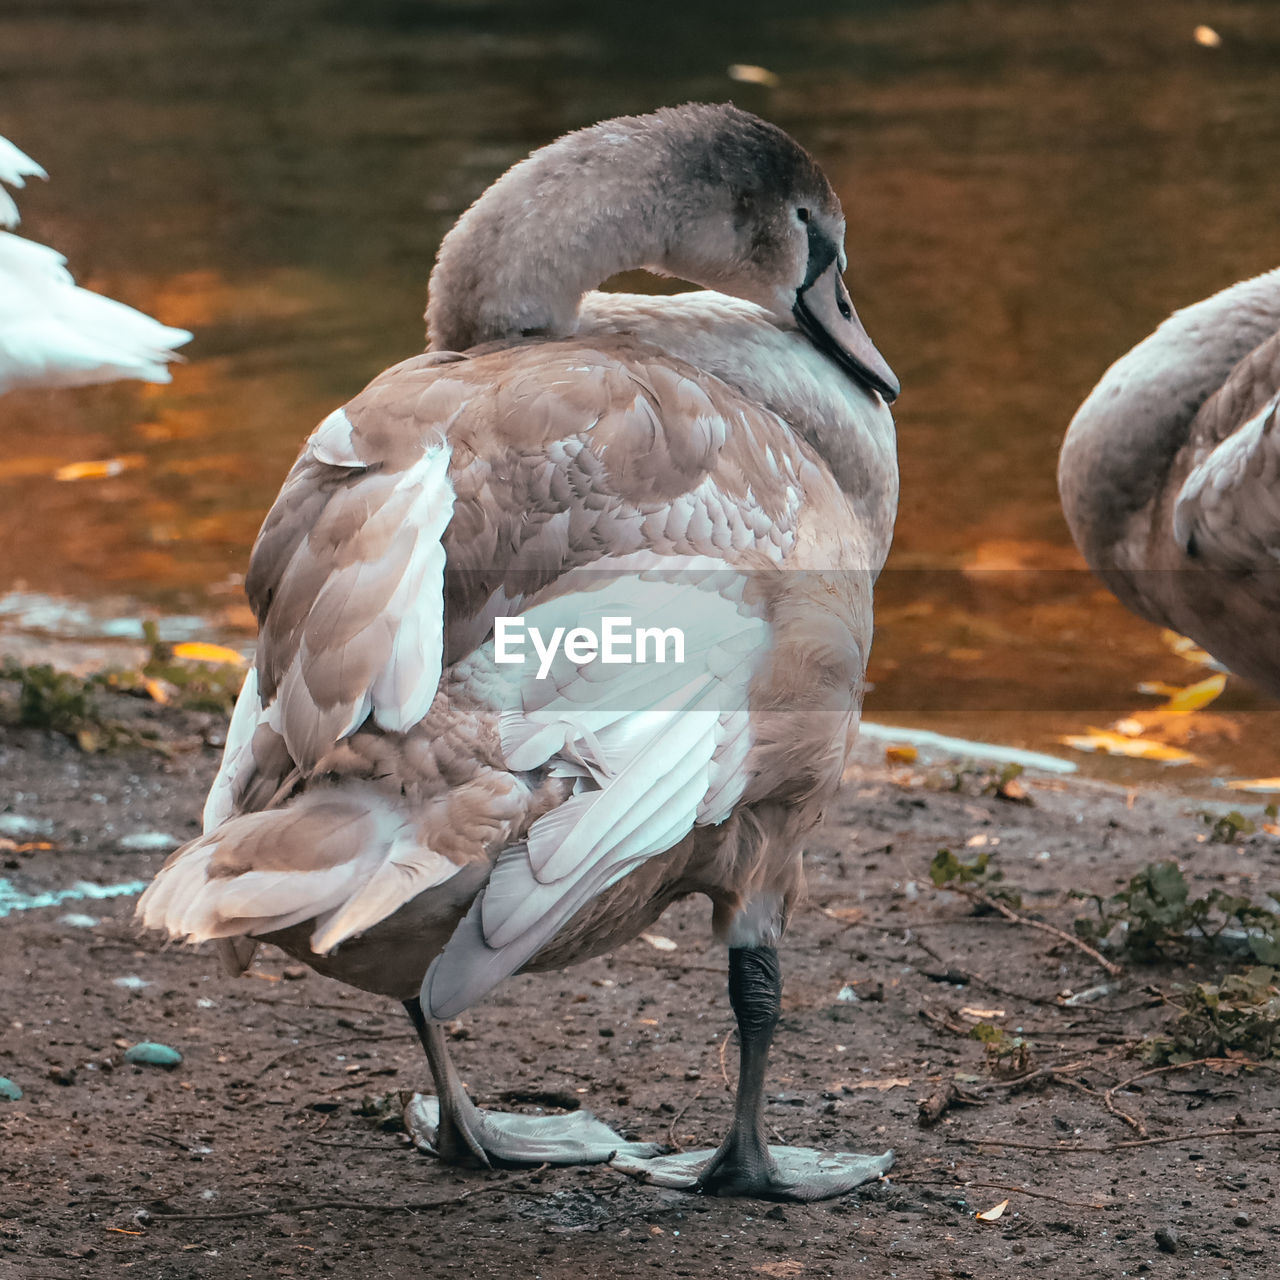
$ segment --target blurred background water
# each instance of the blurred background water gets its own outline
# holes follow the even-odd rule
[[[1172,310],[1280,261],[1275,189],[1280,151],[1280,7],[1272,0],[813,0],[803,5],[652,0],[643,5],[492,0],[11,0],[0,8],[0,131],[46,166],[52,179],[21,192],[22,231],[65,252],[79,280],[197,332],[170,388],[134,384],[0,399],[0,637],[93,639],[144,614],[172,618],[172,635],[251,636],[239,580],[256,530],[307,431],[385,366],[421,349],[426,280],[439,239],[466,205],[510,164],[555,135],[601,118],[692,99],[733,100],[781,124],[816,153],[849,214],[850,287],[866,325],[906,387],[897,409],[903,482],[895,549],[881,589],[868,716],[1035,746],[1145,704],[1138,680],[1186,683],[1206,674],[1173,654],[1156,630],[1130,617],[1081,569],[1057,507],[1055,455],[1070,415],[1105,368]],[[1210,771],[1280,773],[1274,706],[1234,679],[1194,737]],[[57,481],[60,466],[107,458],[115,475]],[[775,84],[732,80],[732,63],[766,67]]]

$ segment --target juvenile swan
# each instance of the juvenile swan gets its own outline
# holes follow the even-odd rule
[[[169,327],[122,303],[77,286],[66,267],[66,259],[53,249],[0,229],[0,394],[22,387],[61,388],[132,378],[162,383],[172,380],[166,362],[175,359],[174,349],[192,339],[189,331]],[[27,177],[48,177],[43,169],[9,141],[0,136],[0,183],[22,188]],[[0,228],[14,227],[19,221],[18,208],[11,195],[0,184]]]
[[[600,123],[546,146],[496,181],[445,237],[430,284],[429,351],[386,371],[313,433],[260,532],[246,583],[262,627],[257,660],[235,712],[200,838],[174,854],[139,902],[144,923],[190,940],[216,939],[240,968],[265,938],[327,975],[403,1000],[421,1036],[439,1096],[411,1103],[407,1118],[424,1146],[455,1163],[608,1161],[669,1186],[805,1200],[837,1195],[882,1172],[892,1159],[767,1147],[763,1121],[765,1063],[781,1003],[777,942],[801,884],[801,843],[836,787],[857,725],[872,624],[872,584],[887,554],[898,493],[891,401],[899,385],[859,322],[842,281],[844,218],[836,195],[812,159],[778,128],[731,106],[693,105]],[[742,1040],[735,1119],[720,1149],[660,1159],[588,1116],[508,1116],[477,1109],[462,1088],[439,1027],[518,970],[559,968],[633,940],[674,900],[698,892],[712,900],[715,934],[728,945],[729,993]],[[642,266],[714,289],[662,299],[589,292],[612,273]],[[591,661],[622,622],[614,662]]]
[[[1280,268],[1239,283],[1178,312],[1110,368],[1075,415],[1063,442],[1058,483],[1070,532],[1089,564],[1126,606],[1148,620],[1190,636],[1231,669],[1280,697],[1280,649],[1275,636],[1280,612],[1280,320]]]

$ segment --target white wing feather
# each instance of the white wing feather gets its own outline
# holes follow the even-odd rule
[[[450,447],[443,441],[425,449],[421,458],[402,473],[374,517],[396,521],[396,535],[379,560],[355,562],[334,570],[317,594],[304,623],[302,641],[280,680],[268,721],[283,736],[291,755],[306,770],[333,745],[359,727],[371,713],[380,728],[402,732],[423,719],[435,695],[441,675],[443,650],[443,576],[446,556],[441,540],[453,513],[454,494],[449,477]],[[317,698],[316,681],[330,674],[330,664],[343,664],[347,650],[358,651],[361,639],[380,632],[387,636],[387,657],[349,700],[332,705]],[[350,427],[340,410],[326,419],[308,446],[312,455],[327,464],[363,469],[364,464],[350,452]],[[381,602],[380,590],[390,572],[398,583],[384,607],[363,608],[363,593]],[[310,554],[304,541],[297,556]]]
[[[239,694],[227,732],[223,756],[203,810],[203,831],[207,833],[233,814],[236,788],[245,770],[253,770],[255,764],[251,749],[252,739],[263,717],[256,667],[250,667]]]
[[[768,625],[743,604],[744,577],[721,570],[718,574],[657,572],[573,591],[525,611],[525,622],[548,636],[556,625],[584,626],[599,634],[604,616],[630,617],[634,626],[679,627],[684,633],[684,663],[608,665],[598,661],[576,668],[561,651],[546,679],[538,680],[534,660],[520,670],[502,726],[503,751],[511,768],[545,767],[580,777],[577,793],[533,824],[526,841],[501,855],[485,889],[423,980],[422,999],[432,1018],[452,1017],[535,956],[581,907],[647,859],[676,845],[695,825],[724,821],[747,785],[742,766],[750,741],[747,714],[750,681],[768,643]]]

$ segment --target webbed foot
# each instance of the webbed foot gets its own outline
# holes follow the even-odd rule
[[[659,1186],[721,1196],[744,1196],[787,1201],[810,1201],[834,1198],[882,1176],[893,1164],[894,1152],[888,1151],[879,1156],[850,1153],[824,1153],[813,1149],[785,1146],[772,1146],[765,1149],[765,1156],[750,1160],[732,1157],[725,1149],[693,1151],[646,1160],[621,1151],[610,1163],[612,1168]]]
[[[471,1106],[456,1108],[448,1138],[441,1142],[439,1099],[432,1095],[414,1094],[404,1108],[404,1122],[419,1149],[454,1162],[484,1165],[570,1165],[603,1163],[619,1155],[636,1160],[654,1156],[664,1149],[658,1144],[629,1142],[586,1110],[542,1116],[492,1112]]]

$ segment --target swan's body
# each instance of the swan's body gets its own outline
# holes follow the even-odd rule
[[[1238,284],[1174,314],[1149,337],[1113,365],[1075,415],[1063,443],[1058,481],[1069,527],[1086,560],[1126,606],[1151,621],[1190,636],[1228,667],[1280,697],[1280,649],[1275,640],[1280,598],[1280,269]]]
[[[744,1080],[733,1134],[699,1178],[703,1188],[810,1197],[837,1193],[882,1169],[885,1161],[779,1167],[764,1149],[758,1112],[778,979],[773,947],[801,884],[800,841],[837,785],[857,722],[871,629],[871,587],[887,553],[898,492],[892,419],[880,394],[897,388],[849,307],[838,276],[840,206],[811,160],[778,130],[731,108],[692,107],[598,125],[550,146],[498,181],[446,238],[431,285],[431,350],[384,373],[312,435],[261,532],[246,583],[262,624],[257,666],[238,704],[201,839],[177,852],[139,903],[144,922],[190,939],[224,939],[242,962],[263,936],[332,976],[403,999],[419,1023],[442,1100],[436,1147],[451,1157],[569,1159],[515,1132],[521,1121],[476,1112],[457,1083],[431,1019],[451,1018],[517,969],[560,967],[632,939],[679,896],[706,893],[731,956],[730,991],[743,1028]],[[494,619],[513,615],[546,634],[626,615],[638,626],[683,631],[684,663],[665,665],[500,662]],[[724,284],[755,302],[708,292],[662,299],[583,293],[606,274],[642,264]],[[604,1159],[619,1148],[611,1133],[577,1156]],[[693,1175],[650,1164],[646,1170],[690,1184]]]
[[[0,394],[23,387],[72,387],[122,379],[136,379],[165,383],[172,380],[166,362],[175,359],[174,350],[193,336],[186,330],[166,326],[127,305],[77,286],[60,253],[8,231],[0,231]],[[0,182],[21,188],[27,176],[47,177],[43,169],[6,140],[0,137]],[[0,184],[0,227],[13,227],[19,222],[17,205]]]

